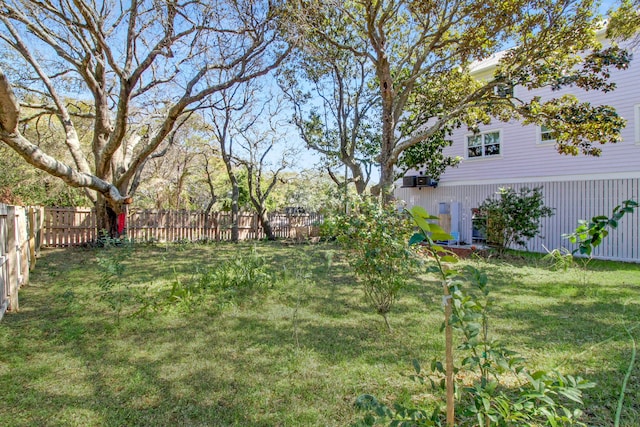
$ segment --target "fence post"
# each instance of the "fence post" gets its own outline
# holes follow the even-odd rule
[[[7,277],[9,303],[8,310],[16,312],[19,310],[18,294],[19,282],[17,243],[17,231],[15,218],[16,216],[16,206],[7,206],[7,217],[6,221],[7,227],[7,250],[8,264],[8,279]]]
[[[41,206],[37,208],[37,221],[36,244],[36,257],[39,257],[42,246],[43,238],[44,226],[45,208]]]
[[[29,269],[32,270],[35,268],[36,262],[36,249],[37,221],[37,217],[36,208],[32,207],[27,207],[28,217],[28,235],[27,237],[29,253]]]
[[[214,240],[216,241],[220,241],[219,227],[220,221],[220,212],[216,212],[214,215]]]
[[[18,285],[20,287],[29,283],[30,257],[27,221],[27,208],[23,207],[18,207],[16,211],[17,214],[16,219],[18,253],[17,254],[20,258],[20,281]]]

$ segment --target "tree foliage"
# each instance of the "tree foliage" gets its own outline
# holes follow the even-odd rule
[[[558,88],[571,85],[588,90],[609,90],[614,87],[608,80],[610,69],[627,67],[629,56],[616,46],[602,50],[596,35],[599,18],[595,12],[596,2],[592,0],[535,1],[527,0],[492,2],[469,0],[436,0],[428,2],[408,0],[356,0],[345,2],[311,0],[296,4],[299,12],[299,27],[312,41],[317,39],[358,59],[365,58],[375,72],[374,82],[379,96],[378,121],[381,130],[378,162],[381,169],[381,180],[376,189],[388,192],[395,176],[394,171],[404,151],[420,144],[431,144],[434,148],[408,154],[404,164],[418,164],[416,153],[433,157],[420,159],[424,163],[443,159],[433,155],[446,140],[445,136],[453,129],[462,126],[474,127],[494,119],[506,121],[514,119],[527,123],[546,124],[558,131],[558,151],[567,154],[599,155],[597,143],[618,142],[624,122],[611,107],[590,105],[570,96],[546,99],[506,96],[497,88],[519,86],[529,90],[545,87]],[[495,72],[481,79],[477,73],[485,66],[481,61],[496,55]]]
[[[609,24],[607,28],[607,36],[616,39],[633,39],[636,44],[639,40],[638,35],[638,30],[640,30],[640,0],[621,0],[615,9],[611,10],[609,14]]]
[[[320,154],[322,158],[322,164],[337,185],[341,186],[353,183],[358,194],[364,193],[370,180],[375,157],[379,152],[380,127],[374,118],[378,111],[378,96],[372,81],[375,75],[371,66],[364,58],[356,58],[317,39],[301,45],[296,54],[291,56],[279,73],[279,83],[293,109],[293,122],[306,146]],[[341,166],[348,167],[351,177],[342,179]]]
[[[164,151],[163,144],[176,133],[185,116],[209,102],[213,96],[278,69],[296,45],[301,47],[279,76],[295,110],[294,121],[306,144],[325,156],[325,165],[336,182],[343,182],[335,168],[345,164],[360,194],[366,186],[375,162],[380,167],[380,181],[373,189],[389,194],[398,168],[422,168],[434,178],[459,160],[442,155],[452,132],[462,126],[474,130],[482,123],[513,120],[547,126],[555,131],[558,151],[564,154],[600,155],[600,144],[617,142],[625,122],[609,105],[591,105],[572,95],[530,97],[527,91],[544,88],[612,91],[616,85],[609,80],[612,70],[626,68],[631,56],[614,43],[605,49],[598,41],[599,19],[596,0],[522,0],[489,2],[477,0],[328,0],[309,0],[292,2],[240,0],[174,2],[136,1],[127,5],[111,0],[95,3],[70,1],[0,0],[0,49],[6,59],[0,79],[0,139],[32,165],[85,191],[86,196],[97,205],[103,228],[120,208],[134,195],[148,158]],[[38,136],[25,131],[20,120],[56,119],[65,155],[41,145]],[[625,0],[612,18],[611,35],[628,36],[635,24],[622,28],[633,16],[636,0]]]

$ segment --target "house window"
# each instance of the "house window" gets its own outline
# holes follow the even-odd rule
[[[540,130],[539,137],[539,143],[542,144],[546,144],[555,143],[556,141],[556,132],[553,130],[543,125],[538,129]]]
[[[494,156],[501,154],[501,136],[499,131],[490,131],[467,136],[467,154],[468,158],[476,158]]]

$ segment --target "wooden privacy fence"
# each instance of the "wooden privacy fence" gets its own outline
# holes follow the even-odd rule
[[[131,209],[128,213],[126,222],[127,236],[133,240],[139,242],[220,241],[229,241],[231,237],[231,214],[227,212],[206,213],[201,211],[137,210]],[[90,208],[49,208],[45,209],[43,245],[50,247],[62,247],[83,245],[95,241],[98,235],[95,212]],[[269,215],[274,235],[278,238],[307,238],[317,234],[317,226],[324,218],[318,214],[288,214],[274,213]],[[239,240],[263,239],[265,235],[256,214],[242,213],[238,218]]]
[[[41,244],[44,209],[39,207],[23,207],[0,204],[0,320],[7,310],[15,311],[19,310],[18,292],[21,286],[28,284],[29,278],[29,272],[35,265],[36,258],[39,254]]]

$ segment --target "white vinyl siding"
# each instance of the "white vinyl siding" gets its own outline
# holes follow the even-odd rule
[[[582,102],[587,102],[593,105],[609,105],[615,108],[619,116],[628,121],[621,133],[622,140],[618,143],[601,145],[596,141],[595,146],[602,149],[601,157],[560,155],[557,151],[555,143],[539,144],[540,126],[533,124],[524,124],[517,120],[502,122],[496,119],[492,123],[479,125],[478,132],[500,131],[501,144],[499,156],[486,157],[468,157],[468,138],[471,133],[465,126],[455,129],[451,137],[453,144],[442,151],[444,155],[464,158],[458,167],[446,169],[439,179],[439,186],[463,182],[491,181],[496,182],[507,180],[515,182],[520,179],[544,179],[549,176],[570,176],[584,175],[588,172],[592,175],[613,174],[637,177],[640,161],[640,73],[640,61],[631,61],[628,70],[611,70],[611,80],[617,84],[616,90],[605,93],[597,91],[585,91],[575,87],[567,87],[555,92],[549,88],[539,88],[529,91],[522,87],[516,87],[516,96],[526,102],[538,96],[543,102],[569,94],[573,94]],[[490,80],[490,72],[485,76]]]
[[[487,131],[489,132],[484,132],[467,136],[467,158],[471,159],[474,158],[478,158],[496,156],[501,154],[501,135],[500,131]]]
[[[640,144],[640,104],[636,104],[634,107],[634,114],[635,136],[635,142],[636,144]]]

